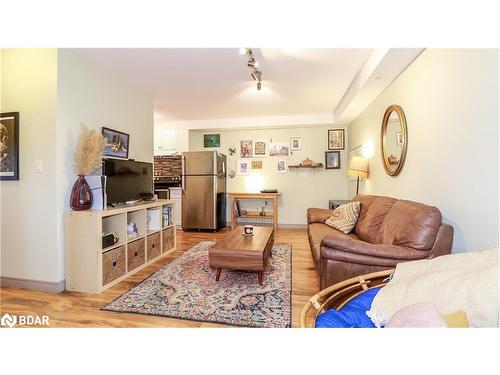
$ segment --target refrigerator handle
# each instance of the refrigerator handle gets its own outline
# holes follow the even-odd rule
[[[186,191],[185,190],[185,160],[185,156],[182,156],[182,165],[181,178],[182,192]]]

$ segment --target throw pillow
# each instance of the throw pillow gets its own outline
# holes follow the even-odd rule
[[[326,220],[325,224],[346,234],[350,233],[355,226],[359,215],[361,202],[357,201],[341,205],[334,210],[331,217]]]

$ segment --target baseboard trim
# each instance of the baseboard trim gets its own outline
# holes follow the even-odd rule
[[[26,289],[34,290],[53,293],[59,293],[65,290],[65,280],[57,282],[51,282],[35,280],[6,277],[1,276],[0,279],[0,287],[12,287]]]

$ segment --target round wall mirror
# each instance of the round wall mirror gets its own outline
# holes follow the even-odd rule
[[[381,139],[382,157],[385,170],[390,176],[395,176],[399,174],[404,164],[407,150],[408,136],[406,120],[403,110],[399,105],[390,105],[387,109],[384,115],[381,128]]]

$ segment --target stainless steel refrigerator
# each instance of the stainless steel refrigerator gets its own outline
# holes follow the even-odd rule
[[[182,157],[182,173],[181,177],[182,191],[182,229],[187,230],[218,230],[226,226],[226,156],[215,151],[195,151],[191,152],[183,152]]]

